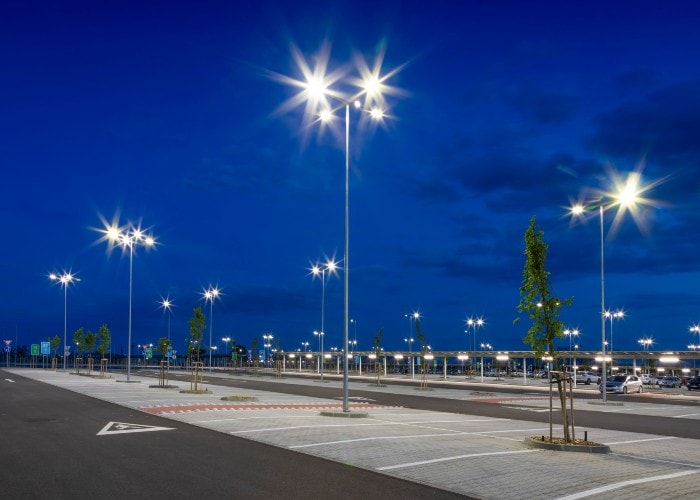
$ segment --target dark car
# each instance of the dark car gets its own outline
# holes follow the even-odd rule
[[[692,376],[694,377],[690,378],[686,384],[688,390],[700,390],[700,376]]]

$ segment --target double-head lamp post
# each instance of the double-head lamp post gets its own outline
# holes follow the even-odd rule
[[[618,183],[617,191],[607,195],[612,201],[607,204],[603,203],[603,198],[598,202],[597,207],[577,204],[570,208],[571,215],[575,217],[581,216],[588,210],[592,208],[598,208],[600,227],[600,257],[601,289],[601,309],[600,313],[601,323],[601,348],[602,370],[601,388],[603,404],[607,401],[606,389],[605,385],[607,379],[605,326],[606,316],[605,299],[604,258],[604,245],[605,241],[604,230],[604,212],[606,208],[619,207],[613,223],[613,230],[621,221],[623,214],[628,210],[635,215],[637,204],[650,201],[641,198],[640,194],[648,190],[651,186],[643,187],[639,185],[641,175],[637,172],[631,172],[628,176],[624,185]]]
[[[379,77],[382,54],[378,57],[378,63],[371,71],[363,61],[358,67],[362,77],[359,82],[355,79],[348,79],[347,84],[358,84],[360,90],[353,93],[344,93],[329,89],[331,84],[340,82],[344,75],[338,72],[325,76],[330,49],[326,43],[317,59],[316,68],[312,71],[296,50],[295,55],[306,81],[299,81],[288,78],[281,79],[303,89],[292,101],[293,105],[307,100],[306,109],[319,117],[321,122],[327,122],[333,118],[333,112],[344,108],[345,114],[345,199],[344,222],[344,295],[343,318],[343,412],[349,412],[348,393],[349,312],[349,221],[350,121],[350,106],[367,112],[372,119],[380,120],[385,116],[382,108],[384,101],[381,92],[389,89],[383,82],[396,71],[383,77]],[[340,104],[335,108],[329,104],[331,100]]]
[[[125,251],[128,247],[129,253],[129,307],[128,330],[127,369],[127,382],[130,382],[131,364],[132,315],[133,270],[133,262],[134,248],[138,246],[143,246],[147,248],[155,247],[156,243],[154,236],[145,233],[141,228],[129,224],[126,228],[110,227],[105,231],[107,239],[113,244],[119,244]]]
[[[59,283],[64,290],[64,340],[63,344],[64,348],[63,359],[63,370],[66,371],[66,359],[67,355],[66,351],[67,343],[67,290],[69,285],[80,280],[80,279],[70,272],[64,272],[60,274],[54,273],[49,274],[49,280]]]
[[[210,302],[210,324],[209,353],[209,372],[212,373],[212,354],[213,348],[212,344],[213,340],[213,304],[215,300],[219,297],[221,291],[217,286],[213,286],[211,285],[201,293],[206,302]]]
[[[311,267],[311,273],[314,278],[320,276],[322,284],[321,318],[321,331],[314,331],[314,335],[318,335],[319,339],[319,371],[321,380],[324,380],[323,367],[325,324],[325,295],[326,273],[327,271],[329,275],[338,271],[338,263],[333,259],[329,259],[322,265],[316,264]]]

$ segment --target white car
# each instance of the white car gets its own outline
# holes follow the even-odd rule
[[[650,374],[640,374],[639,377],[643,384],[647,385],[651,385],[655,383],[655,378]]]
[[[641,393],[643,392],[643,385],[640,379],[634,375],[616,375],[607,380],[604,388],[601,383],[599,389],[601,393],[604,389],[607,392],[621,393],[625,394],[634,392]]]
[[[586,371],[578,371],[576,374],[576,383],[582,383],[588,385],[592,383],[600,384],[601,378],[598,374],[592,372]]]

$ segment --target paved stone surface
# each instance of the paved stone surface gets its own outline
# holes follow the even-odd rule
[[[189,382],[170,381],[181,388],[167,389],[149,388],[154,379],[131,376],[144,383],[124,384],[115,380],[77,376],[59,371],[18,369],[9,371],[66,389],[166,418],[360,467],[484,499],[565,498],[639,499],[644,498],[696,498],[700,489],[700,454],[697,440],[599,429],[592,430],[596,441],[609,445],[613,453],[605,455],[527,449],[523,442],[526,437],[548,433],[548,425],[529,422],[406,409],[353,401],[350,409],[366,412],[369,417],[358,419],[338,419],[321,416],[320,411],[339,408],[339,401],[221,386],[216,384],[218,374],[207,375],[205,394],[190,394],[179,392],[189,388]],[[518,395],[500,393],[495,385],[483,391],[458,391],[437,388],[425,395],[458,399],[474,399],[547,411],[550,399],[541,393]],[[605,406],[577,400],[576,406],[595,411],[623,411],[641,415],[650,414],[677,417],[680,425],[694,425],[700,414],[694,399],[688,406],[633,403]],[[417,394],[414,388],[390,386],[375,390]],[[245,401],[221,401],[226,396],[249,399]],[[364,390],[372,389],[364,380],[355,386]],[[294,379],[294,384],[314,382]],[[340,387],[340,382],[332,381],[328,385]],[[286,384],[285,379],[272,379]]]

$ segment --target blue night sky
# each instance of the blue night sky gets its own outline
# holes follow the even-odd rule
[[[330,47],[327,72],[345,71],[332,88],[349,93],[360,60],[388,75],[384,122],[372,125],[360,109],[350,112],[350,313],[360,349],[369,349],[375,332],[383,326],[386,350],[405,349],[411,323],[404,314],[420,310],[424,333],[434,350],[465,350],[474,340],[464,332],[467,316],[482,316],[487,324],[477,331],[477,342],[490,342],[496,350],[522,349],[528,319],[515,324],[524,259],[524,232],[533,214],[550,245],[548,263],[555,295],[575,298],[561,319],[583,333],[577,340],[582,349],[600,349],[600,226],[596,215],[586,223],[571,223],[566,206],[606,190],[637,169],[649,201],[611,230],[617,207],[605,211],[605,306],[626,311],[625,319],[614,323],[614,349],[638,349],[641,337],[653,337],[655,349],[682,349],[699,339],[688,328],[700,320],[700,261],[696,241],[700,220],[700,35],[697,2],[502,2],[202,2],[20,2],[0,8],[2,122],[0,204],[5,236],[0,247],[0,334],[24,346],[63,333],[63,290],[48,279],[49,272],[70,270],[82,280],[68,289],[68,339],[79,326],[95,331],[104,323],[113,331],[113,352],[126,351],[129,297],[129,256],[99,240],[103,222],[137,223],[157,237],[156,249],[135,248],[133,263],[133,345],[167,336],[168,317],[158,305],[161,296],[173,299],[171,334],[176,349],[183,349],[193,308],[204,304],[209,338],[209,305],[202,300],[202,289],[217,284],[223,292],[213,306],[213,339],[230,336],[249,347],[252,338],[271,332],[285,351],[299,349],[303,340],[318,348],[312,330],[320,330],[322,286],[308,274],[310,265],[326,257],[344,258],[344,124],[323,126],[290,101],[301,89],[284,83],[278,75],[302,80],[301,59],[313,70],[322,64],[324,40]],[[340,347],[343,328],[343,272],[325,284],[325,348]]]

